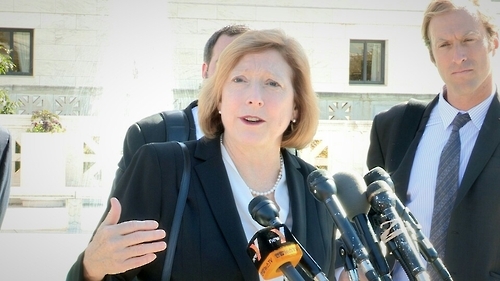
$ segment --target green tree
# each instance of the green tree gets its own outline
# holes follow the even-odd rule
[[[0,114],[14,114],[17,107],[19,107],[19,103],[16,101],[11,101],[11,100],[6,89],[0,89]],[[4,74],[15,67],[15,65],[12,61],[10,54],[10,50],[6,48],[2,45],[0,45],[0,75]]]

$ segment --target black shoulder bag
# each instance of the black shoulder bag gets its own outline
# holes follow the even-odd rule
[[[168,111],[164,111],[160,113],[164,121],[165,125],[165,129],[166,141],[185,141],[189,140],[189,134],[190,130],[189,121],[184,111],[182,110],[172,110]]]
[[[180,142],[177,142],[181,148],[184,158],[183,172],[180,184],[180,188],[178,197],[174,213],[174,216],[167,246],[166,256],[163,268],[162,277],[161,281],[169,281],[172,271],[172,267],[176,246],[178,236],[180,228],[182,216],[186,202],[189,186],[191,168],[189,152],[185,144]]]

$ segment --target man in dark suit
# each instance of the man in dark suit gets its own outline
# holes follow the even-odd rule
[[[0,227],[1,227],[9,201],[10,188],[11,166],[12,165],[11,160],[11,138],[10,134],[8,130],[0,126]]]
[[[114,182],[118,181],[121,176],[130,163],[131,160],[136,151],[143,145],[147,143],[158,142],[164,142],[168,140],[175,140],[179,141],[194,140],[201,138],[204,135],[198,126],[197,113],[198,100],[195,100],[183,110],[175,110],[167,112],[167,115],[178,114],[181,116],[180,123],[173,126],[168,126],[165,121],[165,112],[158,113],[144,118],[130,126],[124,139],[123,150],[123,155],[118,164]],[[205,44],[202,68],[202,75],[203,79],[210,77],[215,71],[217,61],[224,48],[240,35],[250,29],[244,25],[229,25],[220,29],[214,33]],[[184,134],[177,134],[172,127],[187,132]],[[167,132],[167,126],[169,131]]]
[[[498,35],[494,25],[479,6],[475,4],[461,6],[445,0],[435,0],[430,3],[424,15],[422,33],[431,58],[445,84],[441,92],[418,114],[406,114],[410,104],[401,104],[375,116],[373,123],[367,162],[369,169],[379,166],[389,172],[394,182],[396,194],[409,208],[422,226],[422,231],[436,243],[430,234],[432,229],[440,225],[432,223],[435,193],[440,155],[452,130],[452,119],[459,113],[469,113],[470,119],[459,131],[461,147],[456,194],[445,235],[444,252],[444,263],[455,281],[470,280],[500,280],[500,189],[497,185],[500,181],[500,100],[493,78],[491,63],[499,44]],[[406,280],[406,274],[396,265],[393,280]],[[427,270],[432,271],[430,264]]]

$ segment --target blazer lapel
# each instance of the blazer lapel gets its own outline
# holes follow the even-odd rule
[[[299,170],[300,166],[297,162],[286,150],[282,150],[283,155],[285,163],[286,173],[286,178],[290,201],[290,205],[294,207],[291,208],[293,220],[293,225],[291,230],[293,234],[301,243],[305,248],[307,228],[306,223],[306,204],[303,192],[303,188],[302,185],[303,181],[303,177]]]
[[[253,264],[245,251],[242,251],[241,245],[247,245],[246,237],[237,211],[230,185],[221,155],[220,147],[218,139],[211,140],[199,142],[195,152],[195,157],[206,160],[206,161],[194,167],[195,170],[200,179],[211,209],[227,243],[233,254],[234,258],[238,264],[243,276],[248,280],[254,280],[258,278],[258,274]]]
[[[305,178],[310,168],[300,165],[299,161],[287,151],[283,150],[283,157],[285,162],[286,172],[286,178],[290,201],[293,219],[293,223],[291,231],[297,240],[308,252],[315,260],[319,264],[327,266],[322,270],[330,271],[329,267],[331,260],[335,258],[336,253],[334,252],[331,238],[331,234],[335,231],[334,224],[331,217],[325,208],[323,208],[322,203],[318,202],[311,193]]]
[[[396,188],[396,194],[401,201],[406,204],[409,179],[416,151],[419,143],[421,139],[430,116],[432,109],[437,103],[439,99],[439,96],[436,96],[426,108],[423,115],[417,132],[397,170],[391,175],[391,177],[395,185],[402,188]]]
[[[455,206],[462,200],[490,159],[493,153],[500,143],[500,103],[498,93],[496,93],[491,103],[476,141],[469,161],[459,189],[457,195]]]

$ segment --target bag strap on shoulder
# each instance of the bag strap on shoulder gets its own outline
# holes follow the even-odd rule
[[[179,193],[175,207],[174,216],[167,246],[167,250],[162,275],[162,281],[169,281],[170,279],[175,251],[179,233],[182,217],[186,202],[189,188],[190,176],[191,168],[189,152],[185,144],[181,142],[177,142],[180,147],[183,154],[183,169]]]
[[[184,111],[182,110],[171,110],[169,111],[164,111],[159,114],[161,114],[165,124],[166,141],[185,141],[189,140],[189,121]]]

